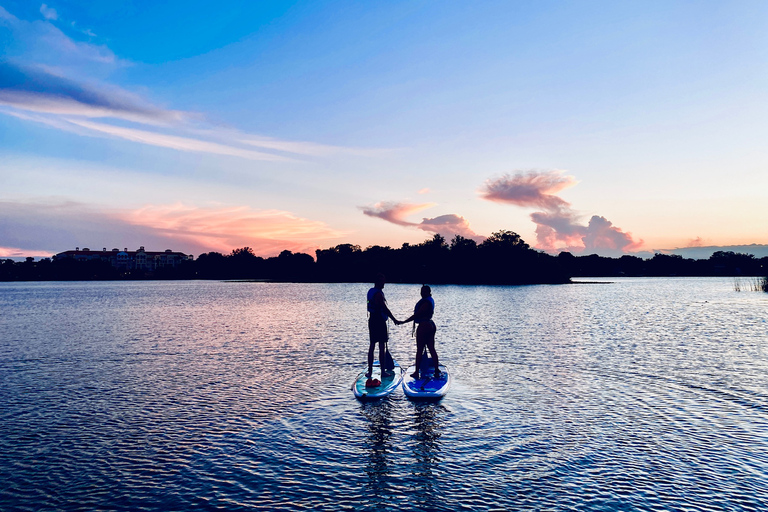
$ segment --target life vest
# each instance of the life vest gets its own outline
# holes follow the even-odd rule
[[[426,321],[431,320],[434,313],[435,304],[434,300],[430,295],[418,301],[414,309],[414,322],[418,323]],[[416,316],[416,315],[422,307],[425,302],[428,306],[428,312],[420,316]]]
[[[387,302],[381,289],[374,287],[368,290],[367,297],[367,310],[372,318],[377,316],[381,317],[385,322],[388,317],[384,310],[376,304],[374,298],[377,293],[381,293],[383,302]]]

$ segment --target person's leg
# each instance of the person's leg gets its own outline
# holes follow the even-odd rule
[[[374,346],[377,342],[379,345],[379,357],[380,367],[383,365],[388,335],[386,322],[373,322],[369,321],[370,341],[368,356],[368,376],[372,375],[372,371],[374,354]]]
[[[439,375],[439,362],[437,353],[435,347],[435,343],[436,327],[434,323],[430,322],[430,326],[425,334],[426,340],[426,346],[429,351],[434,363],[435,369],[434,371],[435,375]]]
[[[370,378],[372,375],[372,368],[373,364],[374,350],[375,342],[371,339],[369,346],[367,357],[368,370],[365,376]]]
[[[414,378],[419,378],[421,360],[424,349],[423,330],[420,323],[416,333],[416,340],[417,344],[415,361],[416,371],[410,376]]]
[[[386,351],[386,341],[382,339],[379,343],[379,354],[380,372],[382,377],[384,376],[385,372],[384,368]]]
[[[377,333],[376,324],[369,319],[368,325],[369,329],[369,347],[367,356],[367,360],[368,370],[366,376],[370,378],[372,375],[372,370],[374,354],[374,348],[377,338]]]

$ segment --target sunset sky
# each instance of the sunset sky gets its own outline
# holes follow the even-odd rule
[[[516,231],[531,246],[556,253],[619,255],[704,246],[728,247],[758,244],[753,252],[765,256],[768,237],[768,1],[521,2],[385,1],[254,2],[0,1],[0,257],[46,256],[77,247],[176,250],[196,255],[248,246],[267,257],[285,250],[308,252],[344,243],[394,246],[421,242],[436,233],[481,239],[500,229]]]

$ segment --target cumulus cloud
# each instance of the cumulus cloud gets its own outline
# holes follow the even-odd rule
[[[369,216],[379,218],[400,226],[413,227],[429,232],[440,234],[448,240],[458,235],[480,241],[485,238],[478,235],[470,228],[468,221],[459,215],[453,214],[444,215],[433,218],[423,218],[420,223],[408,221],[406,217],[425,209],[435,206],[435,203],[425,203],[417,204],[393,202],[382,202],[370,207],[361,207],[363,213]]]
[[[248,207],[198,207],[179,204],[171,205],[153,205],[134,210],[112,209],[68,201],[25,203],[0,201],[0,239],[5,247],[14,249],[15,253],[36,254],[48,252],[60,252],[77,246],[95,248],[118,248],[143,246],[157,250],[172,249],[194,254],[214,251],[227,253],[236,248],[250,246],[258,255],[273,256],[284,250],[312,253],[321,243],[342,238],[346,233],[332,229],[322,222],[299,217],[289,212],[274,210],[255,210]]]
[[[482,198],[492,201],[543,210],[531,213],[531,219],[536,225],[537,244],[535,248],[551,252],[565,250],[578,253],[595,252],[606,255],[615,255],[639,249],[642,245],[642,240],[635,240],[630,233],[621,230],[604,217],[593,215],[585,226],[582,221],[582,215],[575,211],[570,204],[556,194],[578,183],[574,177],[565,175],[562,170],[532,171],[512,175],[508,174],[496,179],[487,180],[479,192]]]
[[[438,233],[448,240],[452,239],[456,235],[457,235],[480,242],[486,238],[477,234],[471,229],[468,221],[461,216],[454,214],[447,214],[430,219],[425,217],[417,227],[425,231]]]

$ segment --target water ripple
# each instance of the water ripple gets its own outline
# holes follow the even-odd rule
[[[763,296],[734,293],[728,279],[626,279],[609,286],[480,287],[435,286],[438,351],[455,376],[450,393],[439,403],[410,403],[400,390],[380,402],[358,403],[348,387],[364,363],[367,344],[363,300],[368,285],[320,285],[192,282],[96,283],[1,283],[0,297],[0,510],[20,510],[409,510],[768,510],[768,338]],[[397,316],[412,310],[419,287],[387,285],[388,302]],[[391,326],[389,347],[401,363],[411,363],[415,346],[408,329]]]

